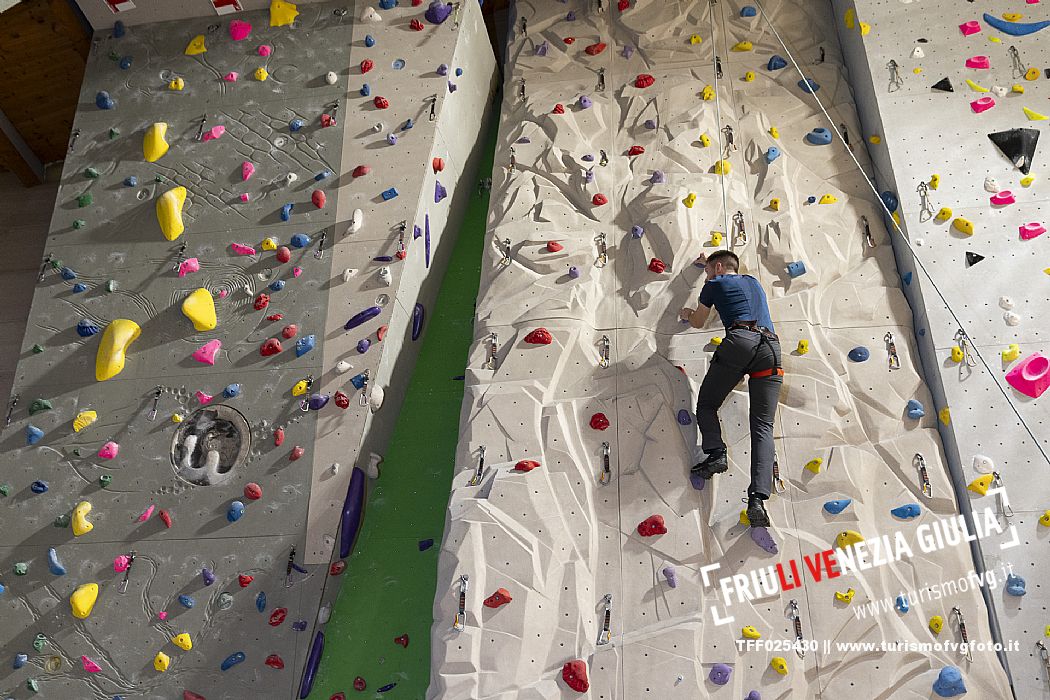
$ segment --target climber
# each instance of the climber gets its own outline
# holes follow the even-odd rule
[[[774,333],[765,294],[759,282],[752,276],[739,274],[739,257],[728,250],[720,250],[707,257],[702,253],[696,264],[704,263],[707,278],[699,296],[697,309],[682,308],[679,319],[695,328],[704,328],[713,305],[726,329],[726,337],[717,348],[699,391],[697,417],[706,459],[692,468],[691,473],[707,479],[728,470],[727,451],[721,435],[718,411],[729,394],[745,375],[749,376],[751,451],[751,483],[747,491],[747,515],[752,527],[767,527],[770,521],[762,502],[770,497],[774,457],[773,424],[783,377],[779,339]]]

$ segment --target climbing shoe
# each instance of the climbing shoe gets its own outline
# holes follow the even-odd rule
[[[700,475],[704,480],[709,480],[716,474],[722,473],[728,470],[727,454],[725,450],[721,450],[710,453],[704,461],[696,465],[692,469],[690,473]]]
[[[751,527],[770,527],[770,520],[764,506],[764,499],[753,495],[746,498],[747,506],[746,513]]]

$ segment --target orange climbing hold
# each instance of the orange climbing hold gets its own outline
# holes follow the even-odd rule
[[[432,161],[432,169],[435,174],[442,172],[444,169],[445,163],[442,157],[435,157]]]
[[[510,603],[513,599],[509,592],[504,588],[499,588],[497,591],[483,601],[484,606],[495,609]]]

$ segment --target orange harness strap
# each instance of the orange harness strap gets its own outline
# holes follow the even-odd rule
[[[784,370],[781,368],[769,368],[771,369],[762,370],[750,373],[747,375],[752,379],[763,378],[775,375],[780,376],[784,376]]]

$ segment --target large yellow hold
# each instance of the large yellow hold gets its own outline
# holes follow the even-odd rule
[[[299,13],[296,5],[292,3],[281,0],[272,0],[270,7],[270,26],[275,27],[288,25],[294,22]]]
[[[87,520],[87,516],[92,509],[92,505],[86,501],[81,501],[73,510],[71,518],[71,524],[74,535],[79,537],[93,530],[93,524]]]
[[[207,50],[205,44],[205,35],[196,35],[190,42],[184,51],[185,55],[197,55],[205,53]]]
[[[995,474],[985,474],[972,481],[966,488],[982,496],[986,495],[995,477]]]
[[[761,638],[761,633],[753,626],[749,626],[742,627],[742,636],[747,639],[757,639]]]
[[[217,325],[217,317],[213,298],[211,293],[206,288],[198,288],[184,300],[181,308],[184,315],[193,323],[195,330],[200,331],[213,330]]]
[[[166,192],[157,200],[156,209],[157,216],[160,227],[166,239],[170,241],[176,240],[185,230],[182,213],[186,198],[187,190],[182,186],[177,186]]]
[[[692,208],[696,202],[697,196],[695,193],[689,193],[683,200],[683,204],[688,208]]]
[[[97,583],[81,584],[70,596],[70,603],[74,617],[81,619],[86,619],[92,611],[93,607],[97,600],[99,588]]]
[[[841,532],[837,535],[836,542],[838,548],[843,549],[864,540],[863,536],[860,533],[853,530],[846,530]]]
[[[786,660],[782,657],[773,657],[771,661],[770,665],[779,675],[788,675],[788,666]]]
[[[187,633],[181,633],[172,638],[172,643],[184,650],[188,651],[192,649],[192,641],[190,635]]]
[[[170,665],[170,657],[162,652],[158,652],[155,657],[153,662],[155,670],[159,672],[166,672]]]
[[[743,40],[734,45],[731,50],[738,52],[744,52],[753,50],[753,45],[751,41]]]
[[[701,96],[704,101],[710,101],[715,99],[715,93],[714,88],[710,85],[706,85],[702,91]]]
[[[146,161],[152,163],[160,159],[169,150],[169,145],[166,140],[167,123],[158,122],[153,124],[147,128],[143,141],[143,154]]]
[[[78,433],[95,422],[97,419],[97,412],[90,410],[86,410],[80,412],[75,418],[73,422],[73,430]]]
[[[969,220],[963,217],[958,217],[953,220],[952,225],[959,232],[969,235],[973,235],[974,231],[973,223]]]
[[[126,319],[116,319],[107,326],[102,335],[96,357],[96,381],[105,381],[119,374],[124,369],[127,350],[131,343],[139,337],[141,329],[136,322]]]
[[[727,160],[720,160],[716,162],[713,170],[714,174],[720,175],[724,176],[730,174],[731,168],[730,162]]]

